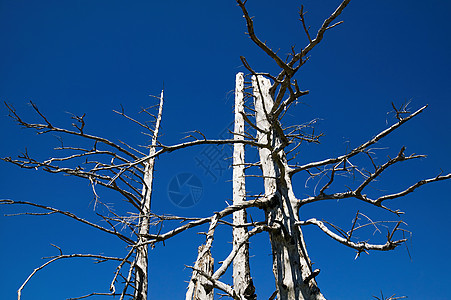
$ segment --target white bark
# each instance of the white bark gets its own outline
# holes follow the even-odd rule
[[[234,289],[237,295],[242,295],[247,299],[255,299],[256,297],[254,293],[255,289],[250,275],[249,254],[249,246],[247,241],[238,251],[233,261],[233,283]],[[233,203],[236,204],[246,201],[245,174],[245,147],[243,143],[235,143],[233,155]],[[240,72],[236,76],[235,101],[235,109],[234,140],[244,140],[244,120],[243,116],[244,110],[244,74]],[[247,235],[247,227],[233,227],[233,252],[240,246]],[[246,210],[242,209],[233,213],[233,225],[241,225],[247,223],[247,217]]]
[[[204,275],[200,274],[195,270],[193,270],[192,278],[189,284],[187,293],[186,294],[186,300],[214,300],[214,294],[212,285],[208,279]],[[205,248],[209,246],[205,245],[201,245],[198,249],[198,258],[195,265],[195,269],[199,270],[206,274],[210,275],[213,274],[214,265],[214,261],[211,254],[210,250]]]
[[[153,175],[155,159],[154,155],[156,151],[155,147],[157,143],[158,134],[162,116],[163,102],[163,92],[162,90],[160,97],[159,109],[156,122],[155,129],[153,134],[151,146],[149,152],[149,159],[144,163],[145,165],[144,182],[142,191],[141,214],[139,225],[139,243],[147,241],[143,236],[149,234],[150,221],[149,219],[151,208],[151,199],[152,193]],[[135,273],[135,300],[147,300],[148,292],[148,245],[146,244],[137,248],[135,262],[136,262]]]
[[[275,229],[269,232],[273,257],[273,270],[275,277],[277,292],[279,300],[316,300],[325,299],[320,292],[312,275],[311,263],[308,257],[301,230],[295,224],[299,219],[297,207],[297,200],[293,194],[288,165],[286,161],[285,154],[282,150],[277,153],[267,148],[259,148],[259,153],[264,178],[265,196],[276,194],[272,202],[265,210],[268,225]],[[271,149],[276,149],[281,143],[268,117],[274,102],[269,93],[271,84],[269,79],[258,75],[258,79],[254,76],[252,81],[254,92],[254,104],[256,112],[256,124],[259,129],[257,133],[258,143],[269,144]]]
[[[187,300],[213,300],[214,298],[213,286],[210,279],[213,274],[214,268],[214,261],[210,251],[214,238],[214,232],[218,223],[219,218],[218,214],[211,219],[209,229],[206,235],[206,242],[198,248],[198,255],[194,266],[192,275],[185,298]]]

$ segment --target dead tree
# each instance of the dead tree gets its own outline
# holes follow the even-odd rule
[[[233,285],[237,293],[245,295],[247,299],[255,299],[255,290],[250,273],[249,254],[249,246],[245,239],[248,232],[247,227],[243,226],[247,221],[247,217],[246,210],[241,210],[233,213],[233,247],[238,252],[233,262]],[[233,162],[233,202],[234,204],[246,201],[245,166],[245,149],[244,144],[234,143]],[[243,141],[245,137],[245,128],[244,115],[245,111],[244,104],[244,74],[239,72],[236,76],[235,99],[235,120],[234,129],[235,139],[239,141]],[[245,242],[241,247],[241,241]]]
[[[162,118],[163,100],[163,92],[162,90],[160,97],[159,107],[149,152],[149,159],[143,162],[144,166],[143,183],[141,203],[141,208],[138,227],[139,229],[138,243],[145,243],[146,239],[140,238],[144,235],[149,234],[152,190],[155,159],[154,155],[155,155],[159,130]],[[135,284],[135,299],[147,299],[148,273],[148,248],[146,245],[142,246],[137,246],[136,251]]]
[[[199,246],[197,259],[191,267],[192,274],[185,299],[213,299],[216,290],[231,298],[243,300],[256,299],[256,293],[251,274],[248,245],[252,236],[264,232],[268,233],[272,251],[275,291],[269,299],[290,300],[299,299],[314,300],[325,299],[317,285],[316,278],[320,271],[312,267],[302,230],[303,226],[314,225],[327,236],[340,243],[355,250],[357,258],[362,252],[392,250],[406,241],[403,221],[374,221],[357,210],[350,229],[346,230],[325,220],[302,218],[302,208],[306,205],[321,201],[353,198],[391,213],[399,218],[403,211],[389,207],[385,201],[407,196],[422,185],[451,178],[451,174],[437,176],[419,181],[400,191],[372,197],[367,190],[388,168],[398,163],[424,157],[423,155],[407,154],[404,146],[396,154],[381,163],[375,158],[373,145],[425,110],[426,106],[411,112],[405,107],[398,108],[393,104],[396,122],[360,145],[341,155],[303,164],[292,163],[302,143],[318,143],[321,135],[314,132],[315,120],[304,124],[283,125],[283,117],[298,100],[310,92],[300,88],[295,76],[297,72],[308,60],[310,52],[323,38],[326,32],[343,22],[336,20],[351,0],[344,0],[324,22],[316,34],[312,35],[306,23],[303,7],[299,12],[301,24],[307,37],[308,44],[297,52],[294,47],[285,61],[255,34],[253,21],[246,7],[246,1],[235,0],[243,13],[249,37],[280,69],[278,74],[256,72],[244,57],[240,58],[248,74],[237,73],[235,95],[235,125],[232,139],[209,139],[198,130],[190,134],[189,141],[173,145],[164,145],[158,137],[162,117],[163,91],[158,99],[157,110],[153,114],[151,108],[142,111],[155,121],[149,124],[128,116],[123,110],[116,112],[147,131],[151,139],[148,154],[122,142],[118,143],[86,132],[84,116],[73,116],[73,129],[58,127],[32,102],[32,106],[41,122],[25,121],[11,104],[6,104],[11,116],[20,126],[34,130],[39,134],[53,133],[78,137],[91,142],[91,147],[69,146],[62,142],[56,150],[64,154],[43,161],[35,158],[26,151],[16,158],[7,157],[2,160],[27,169],[40,169],[46,172],[80,177],[89,181],[97,198],[96,185],[117,191],[134,212],[119,214],[96,198],[97,204],[104,208],[104,213],[97,213],[110,227],[105,227],[67,211],[32,202],[1,199],[0,204],[39,208],[42,212],[23,212],[30,215],[61,214],[119,239],[127,248],[122,257],[93,254],[66,254],[58,247],[59,254],[50,258],[30,274],[18,291],[19,300],[25,286],[38,271],[61,259],[84,258],[115,262],[117,266],[108,291],[97,292],[71,299],[79,299],[97,295],[118,296],[120,300],[129,297],[142,300],[148,299],[148,252],[159,244],[188,230],[199,230],[202,225],[209,226],[205,234],[205,243]],[[151,209],[152,192],[153,184],[155,159],[163,155],[172,155],[180,149],[208,144],[234,146],[233,169],[233,204],[220,207],[211,216],[190,218],[179,216],[157,215]],[[224,226],[231,227],[233,232],[233,246],[229,254],[221,260],[221,266],[215,269],[211,249],[216,231]],[[366,239],[356,238],[354,233],[367,226],[377,226],[382,222],[390,226],[384,243],[373,243]],[[313,195],[297,198],[292,183],[293,177],[301,173],[308,174],[309,180],[316,180],[318,187]],[[263,189],[259,195],[246,194],[245,171],[251,168],[259,168]],[[264,219],[248,221],[245,211],[251,207],[264,211]],[[359,184],[337,187],[336,177],[352,175]],[[257,149],[259,156],[258,162],[245,162],[245,147]],[[148,229],[163,223],[177,223],[173,229],[154,233]],[[223,274],[233,265],[233,283],[224,283]],[[365,160],[373,167],[368,170],[361,166]],[[360,218],[366,218],[369,222],[361,223]],[[328,178],[325,182],[319,178]],[[339,191],[329,192],[333,188]]]

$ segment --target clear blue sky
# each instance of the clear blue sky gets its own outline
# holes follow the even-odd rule
[[[245,71],[238,57],[243,54],[257,71],[277,71],[276,66],[247,38],[241,11],[233,1],[142,1],[96,0],[60,1],[0,0],[0,100],[12,103],[25,117],[34,118],[27,101],[33,100],[49,118],[61,126],[70,126],[69,112],[86,115],[87,131],[116,140],[124,140],[134,145],[144,145],[149,142],[139,129],[111,112],[122,104],[130,115],[136,115],[140,108],[156,103],[148,94],[158,95],[164,83],[166,98],[162,131],[164,144],[177,143],[186,131],[197,129],[211,137],[218,137],[233,119],[233,91],[236,72]],[[318,129],[326,134],[321,145],[306,146],[298,159],[303,163],[342,153],[375,135],[394,120],[386,114],[391,108],[391,102],[402,103],[411,99],[413,109],[429,104],[426,111],[381,143],[380,147],[392,147],[380,153],[380,158],[396,155],[402,145],[407,145],[407,153],[428,154],[428,158],[404,164],[383,177],[379,187],[392,192],[398,191],[421,179],[435,176],[441,171],[451,172],[450,156],[451,26],[448,21],[451,2],[444,0],[357,1],[353,0],[340,18],[346,22],[328,33],[322,44],[311,53],[312,57],[298,74],[301,87],[312,91],[289,117],[290,122],[302,123],[316,117],[321,119]],[[450,237],[449,215],[451,182],[441,182],[422,188],[405,198],[394,201],[389,206],[406,211],[404,218],[414,236],[408,243],[411,260],[404,246],[392,252],[371,253],[354,260],[354,252],[332,241],[315,228],[305,228],[309,254],[321,272],[317,279],[321,290],[328,299],[369,299],[381,290],[388,296],[394,293],[414,299],[449,299]],[[95,252],[107,255],[124,255],[123,244],[61,216],[29,216],[3,217],[4,213],[20,212],[20,208],[0,207],[0,299],[16,299],[16,291],[31,271],[42,263],[41,257],[58,254],[50,243],[58,245],[68,254]],[[209,216],[213,210],[220,210],[231,197],[230,170],[214,179],[197,166],[195,158],[202,156],[202,147],[167,155],[158,160],[153,207],[156,212],[189,216]],[[0,163],[0,197],[49,204],[94,220],[91,188],[82,180],[22,169]],[[115,264],[95,265],[85,259],[57,263],[40,272],[23,291],[23,299],[62,299],[78,296],[94,291],[108,291]],[[181,299],[191,272],[183,266],[192,264],[203,238],[192,232],[156,247],[150,257],[151,299]],[[249,1],[248,9],[255,18],[256,32],[282,55],[294,44],[301,48],[307,42],[298,21],[299,1]],[[18,128],[7,116],[6,108],[0,108],[0,156],[12,156],[27,148],[29,152],[42,159],[47,159],[58,142],[54,136],[36,136],[33,132]],[[375,219],[383,219],[386,214],[352,201],[313,204],[302,212],[302,217],[326,218],[345,227],[349,225],[357,209]],[[263,234],[251,243],[252,268],[259,299],[267,299],[274,290],[267,236]],[[205,187],[198,205],[182,209],[171,204],[167,192],[169,181],[182,171],[195,174]],[[302,2],[308,12],[307,19],[314,31],[340,2],[330,0],[307,0]],[[216,239],[213,250],[217,261],[222,260],[231,246],[227,242],[230,232],[224,229]],[[123,205],[117,195],[101,191],[101,200]],[[295,192],[300,197],[308,193],[300,179],[295,184]]]

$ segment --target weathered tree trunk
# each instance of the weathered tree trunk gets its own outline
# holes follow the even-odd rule
[[[244,295],[245,299],[256,299],[255,290],[250,274],[249,255],[249,246],[247,242],[241,247],[233,261],[233,284],[235,292],[239,295]],[[233,155],[233,204],[240,203],[246,200],[245,175],[245,151],[244,143],[235,143]],[[244,74],[240,72],[236,76],[235,101],[235,113],[234,136],[234,140],[244,140],[244,120],[243,116],[244,110]],[[247,227],[233,227],[233,248],[235,249],[245,237],[247,233]],[[247,217],[246,210],[244,209],[233,213],[233,225],[238,226],[247,223]]]
[[[316,300],[325,299],[320,292],[312,274],[311,263],[307,253],[301,230],[295,224],[299,219],[296,201],[292,188],[291,179],[288,174],[289,169],[283,149],[274,151],[266,148],[260,148],[259,153],[264,179],[265,195],[275,195],[271,204],[265,211],[268,225],[275,229],[270,231],[270,237],[273,259],[273,272],[275,277],[278,300]],[[259,129],[257,133],[258,142],[265,144],[269,142],[271,149],[279,149],[282,143],[275,129],[276,121],[267,119],[274,102],[269,92],[270,80],[260,76],[256,79],[255,75],[252,80],[254,97],[254,104],[256,112],[256,124]]]
[[[214,261],[211,254],[210,250],[213,242],[215,229],[218,223],[218,218],[214,218],[210,223],[208,231],[206,235],[206,242],[198,248],[198,255],[196,261],[194,265],[192,274],[191,279],[189,283],[187,292],[185,298],[187,300],[214,300],[214,293],[213,286],[208,278],[212,277],[214,269]]]
[[[213,288],[210,282],[203,275],[198,273],[197,271],[193,271],[192,278],[190,282],[186,296],[186,300],[214,300],[214,295]],[[209,245],[201,245],[198,249],[198,258],[195,265],[195,268],[211,276],[214,270],[214,261],[211,254],[210,250],[205,249]]]
[[[154,166],[155,158],[151,158],[145,162],[144,181],[142,192],[141,214],[139,222],[139,242],[144,242],[147,240],[142,236],[149,234],[150,220],[151,202]],[[144,245],[136,249],[136,256],[135,260],[136,264],[135,271],[135,291],[134,300],[148,300],[148,245]],[[157,117],[151,145],[149,152],[149,157],[156,153],[155,147],[157,143],[158,134],[162,116],[163,100],[163,90],[160,97],[159,109]]]

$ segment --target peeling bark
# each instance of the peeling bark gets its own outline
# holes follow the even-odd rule
[[[204,245],[199,246],[197,259],[194,265],[191,278],[185,298],[187,300],[214,300],[214,293],[213,289],[214,285],[211,280],[214,269],[214,261],[210,250],[213,242],[215,230],[219,219],[217,215],[211,219],[209,229],[206,235],[206,241]]]
[[[250,274],[249,253],[249,246],[247,241],[238,251],[233,263],[233,283],[234,289],[237,295],[242,295],[247,299],[256,299],[255,288]],[[233,157],[233,204],[241,203],[246,200],[245,175],[245,147],[243,143],[235,143]],[[243,116],[244,112],[244,74],[240,72],[236,76],[235,101],[235,112],[234,139],[239,140],[244,140],[244,120]],[[238,248],[242,241],[247,235],[248,231],[246,227],[233,227],[233,249]],[[233,223],[235,226],[247,223],[247,214],[245,209],[233,212]]]
[[[260,76],[254,77],[252,81],[254,92],[254,105],[256,112],[256,124],[259,129],[257,133],[258,142],[262,144],[269,144],[269,148],[259,148],[259,153],[264,179],[265,195],[275,195],[271,204],[265,210],[267,224],[273,229],[269,232],[273,258],[273,270],[279,300],[316,300],[325,299],[311,276],[312,272],[311,262],[307,254],[306,248],[300,228],[295,224],[299,219],[296,199],[293,193],[288,164],[283,150],[276,152],[282,142],[278,136],[275,129],[268,116],[274,102],[269,92],[270,80]]]
[[[193,280],[193,297],[189,299],[198,300],[214,300],[214,295],[213,288],[209,281],[204,276],[200,275],[196,277],[195,283]],[[204,254],[200,259],[197,268],[207,274],[213,274],[214,264],[214,260],[209,249]],[[201,245],[198,250],[199,255],[204,251],[205,245]],[[194,270],[193,273],[197,273]]]
[[[151,205],[152,188],[153,180],[153,175],[155,159],[154,155],[155,153],[155,147],[157,143],[158,134],[162,116],[163,102],[163,92],[162,90],[160,97],[159,109],[154,132],[152,139],[152,143],[149,152],[149,159],[145,162],[144,181],[142,192],[141,214],[139,224],[139,243],[148,241],[144,236],[149,234]],[[148,245],[146,244],[137,248],[135,262],[136,262],[135,273],[135,293],[134,300],[148,300]]]

